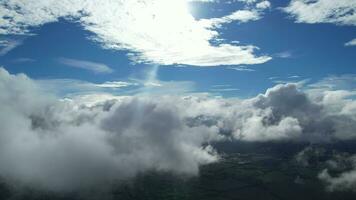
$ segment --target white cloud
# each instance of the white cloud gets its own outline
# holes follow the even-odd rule
[[[155,63],[164,65],[177,64],[204,66],[209,66],[239,64],[258,64],[266,62],[272,58],[268,56],[256,56],[254,51],[258,48],[251,46],[240,46],[229,44],[212,45],[211,41],[219,37],[219,33],[216,29],[205,27],[189,13],[187,0],[135,0],[131,1],[67,0],[62,1],[46,0],[32,0],[24,2],[19,0],[5,0],[0,3],[0,34],[30,34],[30,28],[35,27],[64,18],[70,21],[79,22],[85,29],[94,33],[92,39],[98,41],[106,48],[130,51],[130,58],[137,62]],[[252,11],[238,11],[224,20],[230,21],[235,20],[245,21],[257,19],[257,15]]]
[[[248,68],[245,66],[238,66],[236,67],[230,67],[226,68],[229,69],[237,71],[244,71],[251,72],[256,71],[256,70]]]
[[[210,89],[211,92],[216,93],[231,92],[235,92],[240,90],[240,89],[232,87],[232,85],[226,84],[221,84],[217,85],[212,85]]]
[[[250,21],[255,21],[260,19],[261,17],[259,12],[255,10],[237,10],[229,15],[218,18],[204,19],[200,20],[200,21],[203,25],[205,27],[209,28],[220,27],[224,24],[230,23],[234,21],[238,21],[244,23]]]
[[[232,0],[234,1],[245,2],[243,3],[251,4],[255,3],[259,0]]]
[[[17,47],[22,44],[22,40],[7,39],[5,40],[0,40],[0,56],[6,55],[9,52]]]
[[[266,9],[271,7],[271,3],[268,1],[264,1],[257,3],[256,6],[257,9]]]
[[[85,60],[81,60],[66,58],[59,58],[58,61],[63,64],[68,66],[78,68],[87,70],[91,71],[95,73],[112,73],[113,71],[111,68],[104,64],[90,61]]]
[[[148,170],[168,171],[180,174],[197,175],[200,165],[218,161],[219,156],[209,144],[224,139],[251,141],[277,141],[286,140],[316,142],[330,142],[336,140],[352,140],[356,138],[356,102],[349,95],[339,90],[324,90],[318,98],[312,98],[308,90],[303,91],[295,84],[278,85],[255,97],[248,99],[231,99],[217,98],[209,95],[187,94],[151,95],[138,93],[132,96],[116,96],[99,93],[87,94],[64,99],[59,99],[47,92],[42,92],[41,87],[47,83],[35,82],[22,74],[12,75],[0,67],[0,135],[0,175],[8,180],[15,180],[30,186],[59,191],[71,191],[84,187],[104,185],[112,181],[126,179]],[[228,86],[220,86],[214,88],[228,88]],[[148,80],[156,80],[154,75]]]
[[[356,8],[356,0],[292,0],[288,6],[282,9],[288,13],[299,23],[312,23],[310,24],[319,23],[331,23],[341,25],[356,25],[356,14],[354,11]]]
[[[102,83],[95,83],[78,80],[72,79],[42,79],[34,81],[38,84],[42,86],[42,89],[46,92],[55,94],[59,96],[76,95],[81,94],[81,95],[85,94],[98,93],[113,93],[117,92],[123,93],[123,90],[129,88],[133,89],[139,87],[139,83],[132,81],[109,81]]]
[[[354,39],[353,39],[350,41],[346,43],[345,42],[345,46],[356,46],[356,38]]]
[[[126,87],[134,85],[138,85],[135,83],[131,83],[123,81],[108,81],[106,82],[105,82],[101,84],[96,84],[96,86],[104,88],[119,88]]]
[[[107,184],[111,181],[129,178],[140,172],[148,170],[157,170],[170,171],[181,174],[197,175],[199,165],[214,162],[219,158],[212,148],[204,144],[214,141],[220,140],[215,127],[199,126],[188,126],[184,120],[184,111],[173,104],[175,97],[169,97],[156,98],[150,97],[135,97],[135,96],[116,98],[112,101],[104,101],[89,107],[79,98],[71,100],[58,101],[48,93],[42,93],[34,82],[22,74],[13,76],[0,67],[0,107],[2,111],[0,117],[0,175],[7,180],[15,180],[32,187],[60,191],[72,191],[80,188]]]

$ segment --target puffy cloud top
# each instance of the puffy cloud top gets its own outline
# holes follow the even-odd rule
[[[322,142],[327,141],[355,139],[356,113],[354,109],[355,101],[349,98],[345,92],[325,91],[317,98],[312,98],[310,94],[301,90],[294,84],[278,85],[253,98],[244,100],[215,98],[208,96],[176,96],[172,95],[158,96],[143,95],[110,97],[93,103],[84,101],[87,98],[60,99],[43,92],[40,86],[23,74],[13,75],[0,68],[0,153],[0,175],[10,181],[19,181],[23,183],[56,191],[68,191],[107,183],[113,180],[127,179],[147,170],[161,170],[181,174],[198,175],[200,165],[218,161],[220,156],[214,149],[214,143],[222,140],[269,141],[289,140]]]

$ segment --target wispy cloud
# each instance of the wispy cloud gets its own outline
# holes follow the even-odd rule
[[[288,51],[282,51],[284,52],[280,52],[273,55],[274,57],[285,58],[291,58],[293,56],[292,52]]]
[[[292,0],[288,6],[282,9],[296,19],[296,22],[301,23],[311,23],[309,24],[318,23],[331,23],[341,25],[356,25],[356,13],[354,12],[356,8],[356,2],[353,0],[312,0],[314,1],[306,0]]]
[[[274,80],[279,78],[281,77],[275,76],[274,77],[270,77],[267,79],[271,80]]]
[[[235,67],[227,67],[227,69],[238,71],[242,71],[251,72],[256,71],[256,70],[249,68],[245,66],[239,66]]]
[[[356,38],[354,39],[353,39],[350,41],[346,43],[345,42],[345,46],[356,46]]]
[[[95,84],[95,86],[103,88],[120,88],[132,86],[138,85],[137,83],[133,83],[122,81],[109,81],[105,82],[101,84]]]
[[[10,61],[13,63],[22,63],[35,62],[36,60],[32,58],[20,57],[22,58],[17,58]]]
[[[109,81],[101,83],[97,83],[89,82],[81,80],[73,79],[40,79],[35,82],[42,87],[41,88],[47,92],[54,93],[60,96],[64,96],[78,94],[104,93],[109,93],[113,94],[116,92],[120,91],[121,94],[128,90],[139,86],[139,84],[131,81]]]
[[[290,79],[297,79],[302,77],[298,75],[293,75],[288,77]]]
[[[48,4],[48,0],[39,0],[24,4],[22,0],[11,0],[4,2],[0,2],[0,18],[2,22],[0,29],[0,34],[28,34],[32,27],[37,27],[50,22],[54,22],[64,16],[70,21],[79,22],[85,30],[94,33],[92,39],[102,44],[104,48],[129,51],[128,57],[137,63],[153,63],[163,65],[171,65],[180,64],[196,66],[210,66],[252,64],[260,64],[269,61],[272,57],[257,54],[258,47],[251,45],[239,45],[227,42],[214,45],[213,41],[220,38],[219,27],[205,27],[201,21],[194,18],[189,9],[189,2],[184,0],[157,0],[153,1],[147,0],[118,1],[102,0],[94,0],[90,1],[82,0],[65,0]],[[237,21],[245,22],[260,19],[263,10],[255,7],[249,10],[238,10],[224,17],[212,19],[216,25]],[[260,4],[261,9],[267,6]]]
[[[210,91],[217,92],[229,92],[238,91],[241,89],[235,88],[212,88],[214,89],[210,89]]]
[[[230,23],[236,21],[241,23],[245,23],[251,21],[255,21],[261,19],[263,14],[263,11],[271,7],[271,3],[268,1],[263,1],[256,3],[256,1],[241,1],[248,5],[255,4],[254,7],[248,6],[247,5],[246,9],[241,10],[237,10],[228,15],[217,18],[203,19],[199,21],[206,27],[211,28],[218,28],[225,24]]]
[[[22,44],[22,40],[8,39],[4,39],[6,40],[0,40],[0,56],[6,55],[9,52],[14,49],[18,46]]]
[[[59,62],[65,65],[72,67],[83,69],[91,71],[95,73],[104,73],[102,74],[108,73],[112,73],[113,71],[111,68],[104,64],[85,60],[81,60],[66,58],[58,58],[58,62]]]
[[[261,18],[260,13],[256,10],[237,10],[229,15],[218,18],[206,19],[200,20],[200,21],[204,26],[209,28],[220,27],[224,24],[230,23],[234,21],[245,23],[249,21],[255,21],[260,19]]]
[[[231,85],[227,84],[221,84],[219,85],[213,85],[210,90],[212,92],[231,92],[238,91],[241,89],[235,88],[234,89]]]

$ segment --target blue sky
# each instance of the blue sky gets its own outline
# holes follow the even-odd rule
[[[107,32],[106,26],[96,27],[104,30],[92,31],[92,27],[72,17],[65,17],[50,16],[48,22],[22,22],[21,16],[14,18],[15,24],[3,27],[0,36],[1,44],[0,65],[11,73],[24,73],[35,80],[66,80],[88,82],[96,84],[116,81],[133,83],[130,87],[122,87],[108,90],[117,94],[137,92],[137,82],[144,82],[153,68],[158,68],[153,81],[177,84],[172,89],[188,86],[187,92],[207,92],[215,95],[245,97],[253,96],[264,91],[277,83],[286,82],[296,82],[304,80],[315,82],[329,76],[340,76],[346,74],[356,74],[356,45],[344,45],[356,37],[355,15],[353,10],[349,21],[342,19],[332,19],[328,16],[309,17],[314,13],[321,12],[317,10],[307,13],[307,9],[299,10],[294,4],[308,1],[279,1],[275,0],[267,1],[222,1],[204,2],[199,1],[187,3],[190,13],[196,21],[207,19],[221,19],[237,11],[257,12],[258,16],[238,17],[227,22],[223,22],[217,27],[211,28],[218,33],[218,37],[208,40],[211,46],[217,46],[221,44],[240,46],[254,45],[256,49],[251,53],[234,58],[232,62],[214,61],[206,64],[205,57],[197,62],[188,56],[188,60],[179,61],[176,57],[172,61],[163,56],[163,62],[147,54],[140,61],[127,55],[138,51],[136,42],[132,47],[125,48],[109,46],[122,45],[120,38],[117,43],[115,38],[110,42],[111,37],[121,37]],[[174,42],[180,42],[178,38],[171,37],[164,26],[158,26],[152,34],[158,32]],[[332,10],[334,5],[327,0],[320,0],[316,2],[325,6],[317,9]],[[15,5],[17,1],[5,1],[0,7],[4,7],[2,13],[12,10],[4,10],[6,3]],[[133,30],[141,30],[143,34],[147,28],[142,24],[138,24],[139,28]],[[168,6],[158,4],[158,9],[173,9]],[[258,9],[257,4],[262,2],[267,3],[265,7]],[[346,6],[353,6],[355,1],[346,1]],[[82,92],[77,88],[73,88],[67,92]],[[176,56],[181,57],[186,56],[184,52],[178,52]],[[99,71],[96,67],[103,67],[110,70]],[[21,31],[16,33],[12,29],[20,27]],[[256,57],[244,60],[245,56],[252,56]],[[312,3],[304,3],[304,6],[313,6]],[[133,6],[132,11],[134,17],[136,12]],[[179,16],[173,16],[172,20],[176,20]],[[21,28],[20,23],[28,24]],[[225,50],[217,49],[218,53]],[[1,17],[6,20],[6,14]],[[105,36],[99,36],[103,31]],[[68,15],[59,13],[58,16]],[[269,59],[262,59],[265,55]],[[241,53],[237,50],[234,54]],[[44,6],[38,3],[39,7]],[[285,10],[290,7],[290,11]],[[162,41],[153,41],[158,43]]]

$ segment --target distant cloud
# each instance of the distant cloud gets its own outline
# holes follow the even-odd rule
[[[126,87],[130,86],[137,85],[136,83],[131,83],[123,81],[108,81],[106,82],[105,82],[101,84],[96,84],[97,87],[108,88],[119,88]]]
[[[238,91],[241,89],[235,88],[214,88],[210,89],[210,91],[215,92],[229,92]]]
[[[220,38],[219,27],[205,27],[201,21],[195,19],[189,11],[188,6],[188,1],[182,0],[138,0],[122,1],[94,0],[90,1],[82,0],[64,0],[60,2],[55,1],[39,0],[26,3],[20,0],[8,0],[0,2],[0,17],[1,23],[0,34],[30,34],[33,27],[37,27],[50,22],[54,22],[61,18],[80,23],[84,29],[95,34],[90,38],[101,43],[104,48],[129,51],[128,57],[136,63],[152,63],[164,65],[182,64],[196,66],[209,66],[251,64],[260,64],[269,61],[272,57],[265,55],[256,55],[257,46],[249,45],[240,45],[225,43],[213,45],[212,41]],[[217,25],[238,21],[245,22],[260,19],[263,9],[254,8],[247,10],[239,10],[220,19],[216,18],[212,20]]]
[[[272,80],[279,79],[281,77],[274,76],[276,77],[270,77],[267,79]]]
[[[101,83],[94,83],[80,80],[72,79],[40,79],[35,81],[43,89],[47,92],[55,94],[59,96],[73,95],[77,94],[100,93],[115,93],[115,91],[119,91],[122,93],[123,90],[130,88],[132,89],[138,87],[138,83],[125,81],[109,81]]]
[[[266,9],[271,7],[271,3],[268,1],[262,1],[258,3],[257,2],[256,7],[258,9]]]
[[[22,44],[22,40],[8,39],[4,39],[6,40],[0,40],[0,56],[6,55],[9,52],[17,47]]]
[[[227,84],[223,84],[221,85],[213,85],[211,89],[209,90],[212,92],[231,92],[238,91],[241,89],[230,87],[232,86]]]
[[[205,26],[203,27],[212,28],[218,28],[225,24],[230,23],[236,21],[244,23],[251,21],[255,21],[260,19],[261,17],[259,12],[255,10],[237,10],[229,15],[218,18],[204,19],[200,20],[200,22]]]
[[[188,1],[193,2],[197,2],[208,3],[212,3],[220,1],[218,0],[189,0]]]
[[[173,95],[180,95],[190,93],[195,90],[195,86],[194,82],[190,81],[162,81],[157,79],[158,66],[154,66],[149,70],[147,71],[146,78],[142,79],[129,78],[124,80],[108,81],[101,83],[97,83],[74,79],[39,79],[35,81],[44,90],[48,93],[53,93],[57,95],[62,97],[68,96],[89,94],[104,93],[109,93],[112,95],[118,94],[123,95],[133,95],[137,94],[146,95]]]
[[[229,23],[235,22],[236,21],[241,23],[245,23],[251,21],[255,21],[261,19],[263,14],[263,10],[270,8],[271,5],[269,1],[261,1],[254,6],[257,8],[253,8],[247,7],[246,9],[242,10],[237,10],[228,15],[217,18],[203,19],[202,18],[199,22],[203,24],[204,27],[209,28],[219,28],[223,25]],[[250,4],[255,3],[255,1],[244,1],[244,3]]]
[[[356,38],[354,39],[353,39],[350,41],[346,43],[345,42],[345,46],[356,46]]]
[[[330,23],[338,25],[343,25],[356,26],[356,0],[291,0],[288,6],[281,9],[295,19],[295,22],[300,23],[307,23],[311,24],[320,23]],[[356,45],[356,40],[351,40],[344,45],[347,46],[351,46]]]
[[[292,52],[288,51],[283,51],[285,52],[280,52],[273,55],[274,57],[285,58],[291,58],[293,56]]]
[[[356,8],[356,1],[352,0],[292,0],[288,6],[282,9],[287,13],[288,13],[299,23],[308,23],[312,24],[317,23],[331,23],[341,25],[351,25],[356,26],[356,13],[354,12]]]
[[[238,66],[236,67],[227,67],[227,69],[229,69],[237,71],[244,71],[251,72],[256,71],[256,70],[249,68],[245,66]]]
[[[58,58],[58,61],[63,64],[68,66],[78,68],[87,70],[91,71],[95,73],[101,73],[103,74],[108,73],[112,73],[113,71],[111,68],[104,64],[85,60],[81,60],[66,58]]]
[[[32,58],[20,57],[22,58],[17,58],[10,61],[13,63],[22,63],[35,62],[36,60]]]

